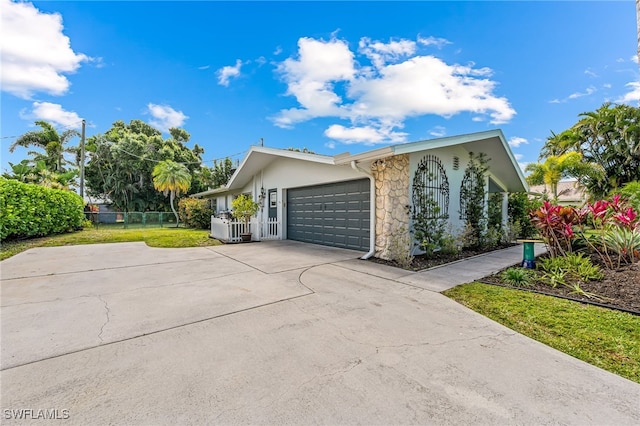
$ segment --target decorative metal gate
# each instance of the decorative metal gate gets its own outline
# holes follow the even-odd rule
[[[419,163],[413,179],[412,195],[413,203],[413,215],[424,215],[425,218],[447,218],[449,206],[449,184],[445,170],[441,162],[437,156],[433,155],[426,155]]]

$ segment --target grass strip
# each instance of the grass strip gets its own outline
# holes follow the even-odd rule
[[[217,240],[209,238],[209,231],[189,228],[146,228],[128,229],[107,227],[85,229],[75,232],[25,240],[2,242],[0,249],[0,261],[29,249],[37,247],[47,247],[73,245],[127,242],[144,242],[151,247],[172,248],[213,246],[222,244]]]

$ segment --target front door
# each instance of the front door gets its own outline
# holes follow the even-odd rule
[[[277,189],[268,189],[268,215],[267,228],[269,236],[278,236],[277,213]]]

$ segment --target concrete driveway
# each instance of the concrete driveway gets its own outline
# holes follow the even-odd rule
[[[157,249],[134,243],[33,249],[1,262],[2,423],[11,423],[18,416],[27,417],[27,423],[43,424],[42,416],[68,417],[64,424],[585,424],[640,424],[640,386],[565,355],[503,327],[428,289],[429,277],[358,260],[362,253],[288,241],[187,249]],[[463,272],[464,263],[439,272],[439,277]]]

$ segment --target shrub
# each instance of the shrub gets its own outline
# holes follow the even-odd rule
[[[531,221],[545,241],[549,249],[549,253],[551,257],[564,256],[572,252],[572,241],[575,237],[573,230],[573,226],[579,223],[580,217],[577,211],[572,207],[566,207],[554,205],[547,201],[545,201],[542,206],[530,213]]]
[[[505,237],[500,228],[496,227],[489,227],[483,237],[483,246],[490,248],[494,248],[499,246],[503,241]]]
[[[592,204],[588,204],[579,212],[580,224],[579,230],[584,241],[590,249],[594,251],[609,268],[619,267],[623,263],[631,263],[640,258],[640,214],[619,195],[614,195],[611,200],[598,200]],[[593,232],[586,232],[587,227],[591,228]]]
[[[529,239],[535,236],[537,231],[535,227],[531,222],[529,215],[530,212],[540,207],[540,202],[538,201],[530,200],[525,192],[521,192],[519,193],[513,193],[509,194],[508,203],[508,213],[509,221],[512,225],[513,229],[518,231],[517,236],[525,239]]]
[[[394,261],[401,267],[405,269],[409,268],[413,260],[413,256],[411,255],[412,243],[410,235],[406,228],[402,227],[401,228],[392,233],[390,239],[390,243],[387,252],[389,259]]]
[[[440,213],[440,208],[437,203],[430,197],[423,197],[419,211],[412,211],[412,216],[414,236],[418,246],[425,252],[426,256],[431,256],[442,248],[443,242],[447,235],[446,230],[448,216]]]
[[[74,192],[64,190],[47,188],[32,184],[27,184],[11,179],[0,178],[0,240],[12,238],[23,238],[41,236],[57,233],[67,232],[81,227],[84,217],[83,210],[84,204],[82,198]]]
[[[256,202],[254,202],[251,195],[241,194],[233,200],[231,204],[233,211],[232,213],[235,219],[242,219],[245,223],[247,226],[251,217],[256,214],[260,207],[260,205]]]
[[[599,268],[591,263],[591,260],[581,254],[572,253],[564,257],[546,258],[542,258],[538,264],[539,269],[543,271],[539,279],[544,283],[554,288],[561,285],[571,290],[569,294],[579,294],[588,298],[604,301],[603,298],[593,293],[585,291],[580,287],[580,283],[590,280],[597,280],[602,279],[603,275]]]
[[[502,223],[502,209],[503,193],[490,193],[488,200],[488,210],[487,217],[488,219],[487,224],[488,228],[494,228],[498,230],[498,231],[502,231],[503,224]]]
[[[534,272],[528,269],[517,267],[512,267],[502,272],[501,278],[504,282],[515,287],[526,287],[530,286],[534,277]]]
[[[180,220],[188,227],[202,229],[209,229],[211,225],[211,216],[213,215],[213,211],[209,206],[209,202],[206,200],[191,198],[184,198],[179,201],[178,206]]]

